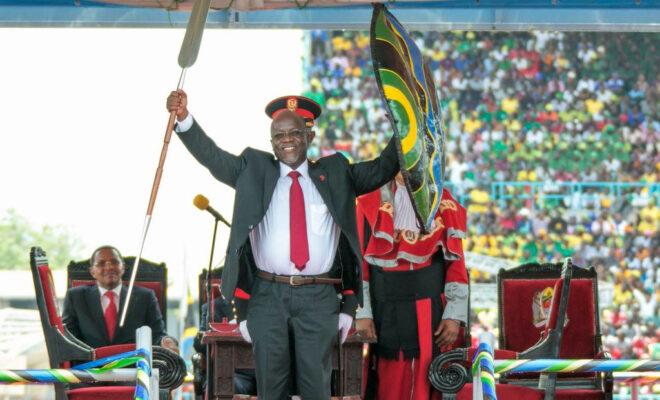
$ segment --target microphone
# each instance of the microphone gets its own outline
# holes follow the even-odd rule
[[[220,221],[229,227],[231,227],[231,224],[225,220],[225,218],[217,211],[210,206],[208,198],[201,194],[197,194],[193,200],[193,204],[199,209],[208,211],[212,215],[213,215],[215,219]]]

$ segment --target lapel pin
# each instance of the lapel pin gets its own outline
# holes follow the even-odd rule
[[[319,178],[321,182],[324,182],[325,180],[325,175],[320,175]]]

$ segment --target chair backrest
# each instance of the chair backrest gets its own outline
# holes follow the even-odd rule
[[[53,282],[52,274],[49,267],[46,253],[40,247],[33,247],[30,252],[30,264],[38,307],[51,368],[69,368],[69,360],[87,360],[93,358],[93,349],[68,334],[63,325]]]
[[[205,268],[198,276],[198,281],[199,305],[198,314],[201,318],[202,313],[201,306],[207,302],[207,280],[206,282],[207,271]],[[212,270],[211,275],[211,282],[212,288],[211,299],[213,300],[221,295],[221,291],[220,286],[221,282],[222,268],[217,268]]]
[[[64,333],[64,329],[57,299],[51,271],[48,264],[46,253],[40,248],[37,247],[32,249],[30,254],[31,268],[37,301],[44,332],[54,330]]]
[[[212,270],[211,275],[211,282],[213,291],[212,296],[214,298],[220,295],[220,289],[221,277],[223,269],[221,267]],[[198,284],[200,304],[206,303],[207,291],[206,281],[207,271],[205,268],[198,276]]]
[[[581,278],[572,280],[570,284],[570,292],[565,317],[562,342],[559,354],[560,358],[594,358],[600,350],[600,333],[598,317],[597,283],[596,279]],[[562,288],[562,282],[560,281],[556,284],[555,293],[560,293]],[[549,326],[552,326],[555,318],[551,315]]]
[[[155,293],[161,312],[165,324],[167,324],[167,269],[165,263],[157,263],[141,258],[139,264],[138,272],[135,281],[135,285],[150,289]],[[96,282],[89,272],[90,259],[79,261],[70,261],[67,267],[67,288],[93,284]],[[125,270],[123,275],[122,280],[125,285],[129,285],[130,277],[135,259],[135,257],[124,257]]]
[[[534,263],[523,265],[510,270],[500,270],[498,281],[499,325],[500,329],[499,342],[500,349],[523,352],[536,344],[549,327],[554,327],[556,314],[552,317],[553,297],[560,295],[563,287],[559,279],[562,264],[543,264]],[[564,326],[559,356],[563,358],[593,358],[600,350],[600,336],[598,315],[597,278],[594,268],[584,269],[575,267],[573,271],[565,316]]]

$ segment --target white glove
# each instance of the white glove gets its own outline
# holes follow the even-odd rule
[[[345,341],[348,335],[350,328],[352,327],[353,317],[349,315],[344,313],[340,313],[339,315],[338,324],[338,330],[341,331],[341,343],[343,344]]]
[[[251,343],[252,343],[252,340],[250,336],[249,332],[247,328],[247,320],[244,320],[240,322],[239,326],[239,330],[241,335],[246,342]]]

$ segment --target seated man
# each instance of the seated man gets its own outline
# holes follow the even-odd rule
[[[255,371],[252,369],[237,369],[234,374],[234,380],[235,394],[241,394],[256,395],[256,384]],[[232,314],[232,306],[222,297],[218,297],[213,300],[214,315],[211,322],[221,322],[224,318],[228,322],[237,322]],[[197,352],[206,355],[206,346],[201,343],[202,334],[208,329],[207,321],[208,315],[208,303],[204,303],[202,307],[199,332],[194,342],[194,347]],[[207,386],[205,381],[204,386]]]
[[[125,302],[128,288],[121,283],[125,267],[123,259],[119,251],[111,246],[102,246],[94,251],[90,259],[90,273],[97,283],[93,285],[78,286],[68,290],[65,297],[63,315],[63,322],[68,330],[79,339],[90,346],[95,348],[112,345],[134,343],[136,329],[147,324],[151,328],[153,344],[168,348],[178,353],[178,344],[176,339],[167,335],[162,317],[155,294],[151,290],[137,286],[133,288],[132,297],[123,327],[119,326],[119,313]]]

